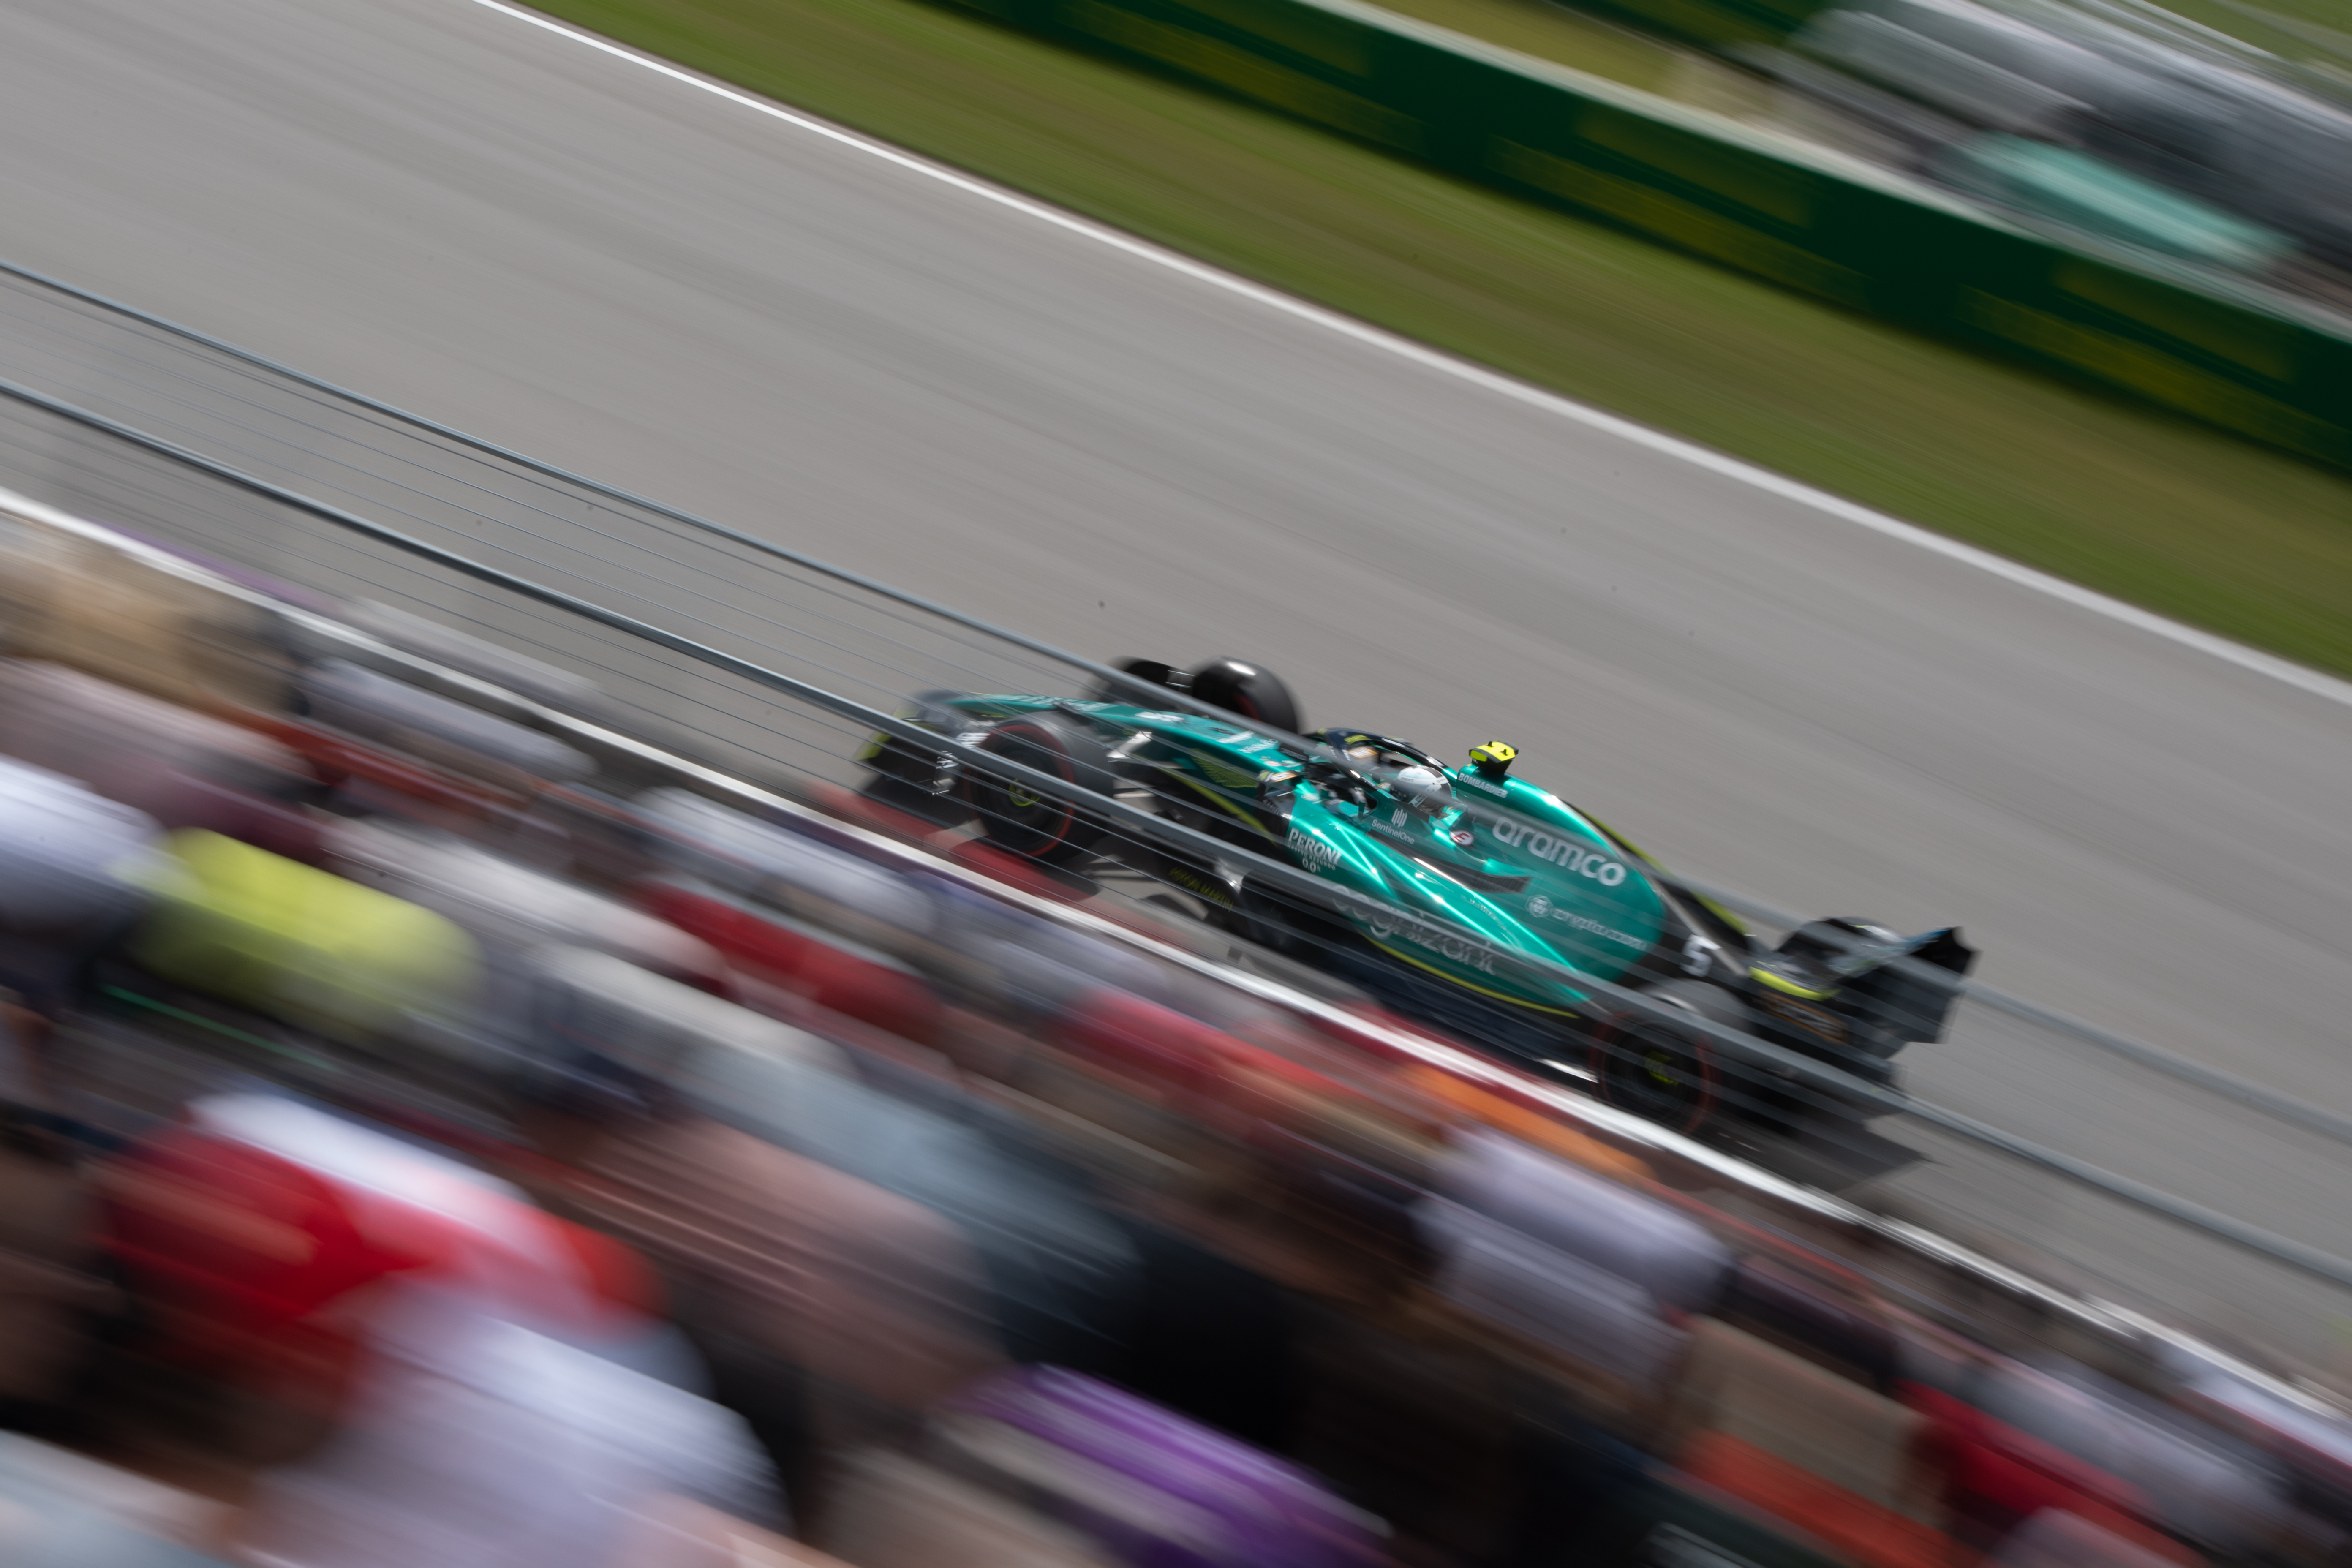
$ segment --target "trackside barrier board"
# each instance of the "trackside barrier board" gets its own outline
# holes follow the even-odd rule
[[[1034,33],[1194,80],[1522,196],[1595,216],[1832,303],[2087,380],[2305,457],[2352,467],[2352,341],[2315,311],[2135,258],[2037,237],[1900,176],[1717,116],[1349,0],[959,0],[960,4]]]

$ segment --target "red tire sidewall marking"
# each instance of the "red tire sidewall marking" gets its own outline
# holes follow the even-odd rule
[[[1000,726],[989,737],[1015,733],[1050,753],[1057,765],[1052,770],[1059,773],[1066,784],[1075,789],[1077,785],[1074,763],[1059,737],[1050,730],[1021,720]],[[1066,842],[1076,823],[1076,808],[1066,802],[1057,802],[1061,808],[1059,826],[1046,843],[1024,852],[1034,857],[1043,857]],[[966,801],[979,810],[974,795],[979,785],[976,780],[967,784]],[[999,786],[1007,794],[1009,805],[1011,791],[1019,786],[1006,781]]]
[[[1713,1052],[1703,1043],[1685,1042],[1685,1048],[1697,1066],[1701,1088],[1700,1096],[1689,1115],[1669,1130],[1683,1133],[1694,1131],[1708,1120],[1719,1099],[1719,1079]],[[1633,1109],[1618,1103],[1609,1091],[1608,1066],[1613,1057],[1610,1047],[1622,1034],[1622,1018],[1613,1017],[1596,1026],[1588,1066],[1593,1074],[1597,1098],[1623,1110]]]

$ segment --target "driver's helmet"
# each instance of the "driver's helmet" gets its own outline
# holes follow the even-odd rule
[[[1324,730],[1318,738],[1341,754],[1349,765],[1361,765],[1372,771],[1357,775],[1356,791],[1360,801],[1363,785],[1375,783],[1380,790],[1424,815],[1434,816],[1454,806],[1450,783],[1444,771],[1419,749],[1387,736],[1341,729]]]
[[[1453,803],[1450,784],[1443,773],[1431,767],[1416,764],[1400,769],[1390,781],[1390,788],[1405,804],[1424,816],[1433,816],[1450,808]]]

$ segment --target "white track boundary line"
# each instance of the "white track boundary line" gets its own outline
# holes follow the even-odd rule
[[[1510,377],[855,132],[730,86],[504,0],[464,1],[650,71],[847,148],[989,201],[1067,232],[1427,368],[1960,563],[2344,706],[2352,708],[2352,683],[2197,628],[1890,516],[1740,459]]]

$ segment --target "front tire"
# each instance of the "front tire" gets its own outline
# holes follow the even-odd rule
[[[995,846],[1050,866],[1066,867],[1088,858],[1108,829],[1062,792],[1045,793],[1023,779],[992,775],[976,764],[968,769],[960,791],[965,803],[978,815],[982,834]],[[1107,748],[1084,723],[1059,713],[1039,713],[1000,723],[978,742],[978,749],[1057,778],[1069,795],[1109,795],[1116,784]]]

